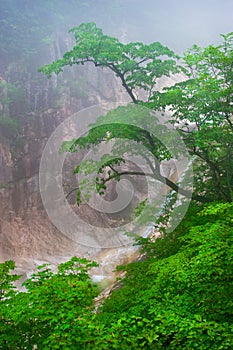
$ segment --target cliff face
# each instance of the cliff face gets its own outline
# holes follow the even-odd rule
[[[53,132],[65,119],[86,108],[105,102],[125,102],[129,101],[120,83],[109,71],[102,69],[97,69],[91,65],[73,68],[58,77],[47,79],[37,72],[38,67],[61,56],[61,52],[70,47],[70,41],[64,42],[57,39],[50,48],[46,58],[40,59],[31,66],[20,63],[5,63],[4,67],[0,67],[1,74],[0,87],[0,261],[11,259],[15,260],[20,272],[27,273],[35,270],[35,266],[46,261],[55,265],[73,256],[84,256],[100,263],[100,268],[93,271],[97,279],[112,275],[112,271],[117,264],[125,263],[137,256],[136,248],[125,244],[124,238],[117,248],[100,249],[96,244],[90,245],[71,239],[71,235],[66,235],[54,226],[47,215],[42,203],[39,185],[39,170],[42,153],[47,142]],[[103,215],[92,209],[88,205],[84,205],[80,208],[73,208],[84,220],[84,225],[80,224],[77,229],[85,238],[91,233],[86,229],[85,220],[93,222],[92,235],[94,230],[101,246],[113,246],[111,234],[107,230],[125,219],[120,211],[117,215]],[[136,200],[139,193],[146,194],[147,188],[143,180],[139,184],[132,181]],[[69,179],[75,164],[68,160],[64,172],[65,180],[72,185]],[[111,201],[116,194],[114,189],[110,183],[110,190],[105,199]],[[171,171],[177,171],[169,166],[166,174],[169,178]],[[66,220],[64,211],[59,214]],[[71,205],[75,205],[71,197]]]
[[[117,248],[108,248],[114,245],[114,232],[111,236],[111,228],[116,227],[125,222],[125,218],[128,214],[127,210],[116,214],[106,214],[93,209],[87,203],[79,208],[75,205],[74,192],[68,200],[75,214],[83,219],[84,223],[74,224],[72,229],[82,234],[82,240],[72,240],[72,234],[65,234],[52,224],[42,203],[39,182],[39,169],[42,155],[46,144],[54,130],[65,120],[77,112],[103,102],[125,102],[129,100],[119,82],[108,70],[97,69],[91,65],[79,67],[71,67],[58,77],[53,76],[50,80],[38,73],[38,68],[61,57],[63,53],[73,46],[71,35],[64,35],[68,28],[90,20],[99,23],[107,23],[119,33],[122,23],[122,17],[117,15],[117,9],[122,13],[122,6],[115,2],[104,1],[103,12],[94,0],[89,7],[85,2],[49,1],[31,2],[30,7],[27,1],[12,0],[1,3],[0,20],[1,25],[0,40],[1,63],[0,68],[0,262],[9,259],[15,260],[20,273],[28,274],[35,270],[36,265],[46,262],[56,265],[74,255],[87,257],[100,263],[100,268],[93,271],[97,281],[106,276],[111,277],[115,265],[131,261],[137,254],[137,249],[125,243],[125,237],[120,237],[122,240]],[[77,160],[67,156],[63,173],[63,185],[75,186],[75,180],[71,175]],[[147,191],[147,184],[141,180],[140,184],[132,179],[134,190],[134,205]],[[109,183],[109,190],[105,198],[110,208],[118,194],[113,183]],[[90,245],[84,243],[88,235],[97,237],[99,245],[109,247],[103,250],[96,244]],[[54,211],[60,215],[61,223],[69,220],[54,201]],[[121,20],[113,23],[117,17]],[[123,187],[123,196],[127,194]]]
[[[89,66],[72,69],[68,74],[64,74],[61,78],[54,77],[49,80],[30,68],[25,67],[20,64],[11,64],[1,67],[0,96],[0,232],[0,260],[14,259],[23,271],[32,270],[39,261],[49,261],[54,264],[74,255],[84,255],[94,257],[97,249],[91,249],[71,241],[52,225],[42,205],[39,187],[39,166],[42,153],[48,139],[52,133],[61,122],[74,113],[84,108],[104,102],[125,100],[123,90],[111,73]],[[54,42],[46,62],[53,60],[60,51],[59,42]]]

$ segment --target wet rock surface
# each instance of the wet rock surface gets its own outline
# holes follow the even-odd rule
[[[111,73],[104,69],[97,69],[90,65],[79,68],[72,68],[69,75],[55,76],[49,80],[19,64],[12,65],[2,70],[1,80],[5,82],[3,86],[9,83],[14,84],[23,91],[24,99],[12,103],[9,108],[0,103],[0,111],[4,111],[8,119],[20,121],[18,128],[0,125],[0,262],[10,259],[15,260],[18,267],[18,272],[26,276],[36,269],[38,265],[47,262],[55,266],[73,256],[84,256],[99,263],[100,267],[92,271],[93,279],[106,280],[112,281],[115,276],[112,272],[116,265],[127,263],[137,256],[137,248],[132,246],[132,241],[123,238],[115,248],[101,248],[101,242],[107,242],[110,247],[112,237],[106,235],[108,227],[119,226],[119,222],[124,224],[125,218],[122,213],[105,215],[92,210],[86,203],[80,208],[71,203],[84,221],[92,220],[93,229],[99,232],[102,241],[98,244],[91,246],[64,234],[52,224],[43,206],[39,185],[39,168],[42,154],[47,141],[58,125],[71,115],[85,108],[104,102],[125,102],[129,100],[119,82]],[[73,163],[68,161],[64,170],[65,182],[69,182],[69,177],[73,170]],[[46,61],[48,62],[57,58],[54,52],[60,52],[58,41],[50,51],[50,56]],[[106,199],[111,201],[116,194],[114,190],[115,184],[110,183]],[[145,196],[147,190],[144,184],[135,189],[136,198],[139,191]],[[83,237],[89,234],[85,230],[85,225],[81,225],[77,229]],[[7,91],[4,87],[0,92],[0,96],[7,97]]]

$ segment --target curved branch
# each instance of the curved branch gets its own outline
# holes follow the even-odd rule
[[[103,179],[103,184],[115,178],[117,173],[118,176],[128,175],[139,176],[147,176],[152,178],[160,182],[165,184],[173,190],[179,194],[183,195],[184,197],[192,199],[202,203],[206,203],[211,201],[207,198],[202,196],[196,195],[194,195],[191,191],[181,188],[176,184],[166,177],[163,176],[159,173],[147,173],[135,171],[129,171],[117,172],[114,168],[115,172],[115,173],[111,175],[106,179]]]
[[[74,191],[79,190],[79,187],[76,187],[74,188],[67,193],[69,194],[66,194],[65,198],[67,199]]]

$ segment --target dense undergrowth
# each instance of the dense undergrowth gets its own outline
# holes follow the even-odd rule
[[[84,259],[75,258],[59,266],[57,273],[52,273],[48,266],[44,266],[24,284],[29,292],[18,292],[11,288],[11,282],[18,278],[8,272],[14,268],[14,262],[6,262],[0,265],[1,312],[0,317],[0,349],[32,349],[36,343],[38,349],[175,349],[232,349],[233,339],[233,250],[232,241],[233,205],[228,203],[215,203],[204,207],[191,206],[184,220],[173,233],[153,242],[145,241],[142,248],[147,251],[148,258],[119,268],[126,270],[126,277],[120,281],[121,288],[113,292],[111,296],[95,314],[93,299],[101,290],[89,280],[88,269],[94,264]]]

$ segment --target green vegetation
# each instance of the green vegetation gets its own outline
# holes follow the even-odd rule
[[[19,121],[16,119],[10,118],[3,116],[0,115],[0,125],[1,131],[5,137],[11,138],[16,135],[19,131]]]
[[[113,292],[111,296],[96,313],[93,299],[98,293],[98,288],[90,280],[87,273],[89,268],[96,265],[84,259],[72,258],[69,262],[61,264],[56,273],[51,272],[48,266],[44,265],[24,283],[28,292],[16,292],[10,283],[18,278],[8,272],[15,267],[11,260],[0,265],[1,306],[0,323],[0,343],[3,349],[32,349],[35,343],[39,349],[137,349],[217,349],[230,350],[233,342],[233,224],[233,204],[216,203],[202,208],[192,205],[184,220],[173,233],[174,237],[173,246],[167,244],[167,236],[145,246],[150,258],[119,268],[127,271],[126,277],[121,280],[121,288]]]
[[[40,349],[56,349],[58,341],[60,343],[59,347],[68,349],[72,342],[75,334],[83,321],[84,317],[89,317],[92,307],[93,299],[97,294],[97,287],[91,283],[87,272],[90,267],[98,265],[85,259],[80,259],[73,257],[70,261],[60,264],[57,273],[53,273],[49,267],[45,264],[37,268],[38,272],[34,274],[22,284],[26,287],[27,292],[17,292],[12,287],[11,282],[17,280],[16,276],[8,272],[14,268],[14,264],[11,260],[1,264],[0,275],[1,296],[0,339],[1,349],[32,349],[33,344],[37,344]]]
[[[21,61],[30,68],[31,66],[35,71],[38,64],[44,64],[46,57],[48,57],[49,46],[62,34],[62,36],[68,31],[67,22],[71,26],[75,24],[85,22],[89,17],[96,20],[98,12],[98,18],[100,21],[104,19],[106,24],[108,21],[117,28],[119,21],[114,22],[112,17],[106,18],[106,10],[115,14],[119,12],[119,19],[121,15],[122,5],[124,9],[124,2],[121,0],[112,0],[111,3],[107,0],[102,0],[102,7],[94,0],[69,0],[69,3],[65,0],[41,0],[38,2],[27,0],[2,0],[0,3],[0,22],[1,26],[0,39],[0,48],[2,63],[16,62]],[[64,44],[61,49],[65,49]]]
[[[186,53],[183,58],[185,67],[185,73],[189,79],[170,88],[166,88],[162,93],[158,92],[154,93],[151,99],[151,108],[156,108],[160,107],[165,108],[169,105],[173,113],[172,121],[182,135],[189,153],[196,157],[197,166],[196,169],[196,189],[200,192],[204,191],[213,199],[229,201],[233,201],[233,152],[233,106],[232,102],[233,92],[233,75],[232,71],[233,53],[233,32],[222,36],[223,42],[218,46],[209,46],[206,48],[201,48],[196,45]]]
[[[230,349],[233,335],[232,330],[232,297],[233,291],[232,284],[233,280],[232,249],[232,221],[233,215],[232,204],[217,204],[209,206],[201,211],[197,208],[191,208],[183,222],[174,233],[174,247],[166,245],[167,238],[156,241],[146,248],[157,250],[157,254],[143,262],[134,263],[126,266],[127,276],[122,282],[122,288],[113,293],[112,297],[106,301],[99,315],[100,321],[107,325],[112,324],[121,325],[119,332],[124,340],[120,339],[125,347],[130,349],[130,342],[136,345],[131,348],[160,349]],[[123,336],[126,325],[126,337]]]
[[[0,124],[4,132],[7,128],[12,130],[12,132],[18,132],[19,122],[15,117],[20,107],[23,111],[27,105],[26,98],[24,90],[20,89],[19,84],[13,84],[6,81],[2,79],[0,82],[0,105],[1,111],[0,120]]]
[[[114,179],[118,181],[124,175],[121,166],[127,160],[123,157],[128,149],[127,140],[135,143],[134,154],[140,154],[142,145],[145,159],[153,158],[150,176],[165,182],[175,193],[179,191],[188,198],[191,193],[161,175],[159,163],[163,160],[181,156],[182,151],[165,125],[159,125],[150,110],[170,108],[172,113],[171,120],[184,142],[191,155],[195,157],[195,185],[193,199],[183,220],[173,232],[167,233],[164,227],[169,223],[171,198],[157,224],[161,234],[159,238],[140,238],[137,243],[141,245],[141,250],[144,254],[142,260],[117,269],[126,271],[126,275],[119,283],[118,287],[97,311],[94,298],[99,294],[100,288],[91,281],[87,271],[97,263],[74,257],[70,261],[60,264],[55,273],[46,264],[39,267],[37,272],[24,282],[26,292],[18,292],[12,284],[20,278],[14,274],[15,263],[10,261],[0,264],[0,348],[5,349],[63,349],[84,349],[97,350],[120,349],[131,350],[144,349],[231,350],[233,342],[233,215],[232,188],[233,183],[232,132],[232,33],[223,36],[223,43],[216,47],[210,46],[204,49],[195,46],[183,56],[183,61],[178,66],[176,54],[158,43],[147,45],[140,43],[121,44],[117,39],[105,35],[92,22],[73,29],[76,41],[74,48],[57,61],[40,69],[49,76],[54,72],[59,73],[66,65],[83,64],[91,61],[94,65],[111,69],[121,81],[133,103],[125,107],[120,107],[99,118],[86,136],[62,144],[63,151],[75,151],[88,148],[112,140],[120,141],[124,138],[124,148],[121,142],[116,142],[112,157],[104,154],[100,162],[89,160],[78,164],[74,172],[86,174],[98,173],[93,184],[100,195],[105,193],[107,181]],[[156,91],[157,78],[183,71],[186,75],[186,80],[160,92]],[[78,189],[77,200],[80,204],[82,192],[90,185],[83,182]],[[135,216],[142,214],[147,203],[146,199],[137,206]],[[169,145],[169,151],[156,135],[156,131],[165,137]],[[136,94],[141,89],[147,96],[147,102],[138,99]],[[132,176],[143,176],[138,171],[126,172]],[[134,126],[134,120],[139,120],[143,127]],[[146,114],[144,106],[148,107]]]
[[[177,64],[177,56],[170,50],[159,43],[154,43],[147,45],[139,42],[126,44],[122,44],[119,40],[106,35],[93,23],[87,23],[72,29],[76,42],[74,48],[64,54],[63,58],[39,69],[49,77],[53,72],[57,74],[62,71],[65,66],[80,65],[91,62],[96,66],[108,68],[120,79],[123,86],[134,104],[140,104],[154,110],[170,108],[172,114],[170,122],[181,135],[190,155],[195,157],[195,188],[192,198],[201,202],[206,202],[216,200],[232,201],[233,171],[233,128],[232,115],[233,111],[232,102],[232,69],[233,49],[232,44],[233,32],[223,36],[223,43],[217,47],[211,46],[204,49],[195,46],[184,55],[182,65]],[[181,193],[185,196],[190,197],[190,192],[181,188],[161,174],[159,163],[162,159],[176,158],[167,151],[154,135],[156,121],[147,113],[146,117],[144,109],[139,116],[137,110],[128,106],[117,111],[112,111],[105,117],[99,118],[86,137],[79,138],[63,145],[63,150],[70,151],[77,149],[90,147],[110,139],[118,140],[123,138],[135,141],[139,145],[144,145],[154,159],[150,163],[151,171],[150,176],[157,180],[167,184],[173,190]],[[186,74],[186,80],[160,92],[156,91],[157,79],[163,76],[168,76],[179,72]],[[119,180],[121,175],[120,170],[107,162],[105,164],[106,172],[109,172],[109,179],[105,178],[98,173],[96,188],[100,195],[106,187],[105,182],[112,178]],[[136,119],[140,121],[141,125],[146,124],[147,129],[140,130],[129,124]],[[89,164],[79,164],[75,171],[87,167],[89,172],[96,172],[96,164],[91,170]],[[138,99],[137,92],[143,90],[147,96],[147,102]],[[164,125],[156,125],[156,127],[165,128],[159,131],[168,135],[168,143],[171,134]],[[121,155],[122,162],[128,150],[126,146]],[[180,157],[177,141],[174,148]],[[128,172],[128,175],[141,175]],[[115,162],[119,164],[119,156]]]
[[[123,85],[133,102],[137,104],[137,99],[133,91],[139,88],[145,90],[149,95],[155,84],[155,79],[164,75],[169,76],[171,72],[177,72],[176,63],[174,59],[178,57],[173,52],[159,43],[154,43],[147,45],[139,42],[126,44],[122,44],[118,39],[103,34],[102,30],[93,23],[84,23],[78,27],[70,30],[75,35],[76,44],[72,50],[65,53],[62,59],[60,59],[40,69],[40,70],[50,77],[52,72],[57,74],[63,70],[64,66],[83,65],[88,62],[92,62],[97,67],[106,67],[114,72],[120,79]],[[168,58],[161,60],[162,56]]]

